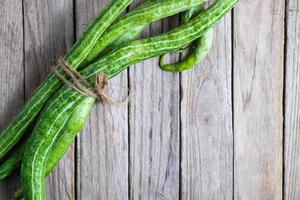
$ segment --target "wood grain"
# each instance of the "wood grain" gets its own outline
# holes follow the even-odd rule
[[[63,56],[72,45],[74,41],[73,14],[73,5],[72,1],[66,0],[56,0],[52,1],[44,0],[24,0],[24,32],[25,38],[24,42],[25,46],[25,90],[26,98],[28,98],[41,82],[46,78],[49,73],[51,65],[55,64],[56,60],[61,56]],[[72,146],[67,154],[55,170],[53,174],[50,175],[47,181],[47,197],[52,200],[69,199],[75,199],[74,158],[74,147]]]
[[[180,98],[179,93],[179,74],[164,72],[158,67],[158,59],[153,59],[136,65],[130,69],[130,89],[132,97],[130,104],[129,114],[130,120],[130,199],[179,199],[179,102]],[[147,37],[161,33],[162,31],[166,31],[172,26],[178,25],[178,18],[174,18],[166,21],[153,24],[145,30],[142,37]],[[174,62],[176,58],[174,56],[167,58],[166,62]],[[143,1],[136,1],[137,4]]]
[[[0,95],[1,99],[0,104],[0,129],[4,128],[10,120],[22,106],[24,102],[24,87],[23,48],[23,28],[22,5],[22,1],[16,0],[5,0],[0,2],[0,58],[1,62],[0,71],[0,84],[1,82]],[[20,184],[18,176],[14,176],[0,183],[0,199],[12,199],[12,195]]]
[[[300,192],[299,188],[300,182],[300,139],[299,135],[300,131],[300,106],[300,86],[299,88],[300,80],[300,72],[299,68],[300,64],[300,20],[299,22],[300,14],[300,1],[296,0],[289,0],[286,6],[287,8],[287,13],[286,17],[287,22],[286,53],[286,70],[285,93],[285,143],[284,147],[285,157],[284,191],[284,195],[285,199],[300,199]]]
[[[239,2],[234,14],[223,19],[216,29],[214,46],[206,60],[193,70],[181,74],[164,72],[159,69],[157,59],[152,59],[134,66],[109,82],[109,95],[116,101],[126,99],[130,87],[131,99],[130,105],[112,106],[96,105],[85,128],[66,156],[47,181],[48,199],[76,199],[81,200],[112,199],[231,199],[252,200],[300,199],[299,187],[300,183],[300,119],[299,115],[300,53],[300,4],[299,0],[287,0],[286,19],[287,23],[286,52],[284,52],[284,28],[285,0],[249,0]],[[0,129],[5,126],[49,72],[49,67],[72,46],[75,39],[110,0],[21,0],[1,0],[0,5],[0,97]],[[153,24],[145,30],[141,37],[147,37],[164,32],[177,25],[179,21],[176,17]],[[0,199],[12,199],[12,194],[20,185],[19,176],[15,175],[0,184]],[[166,62],[174,62],[179,56],[172,55],[166,58]],[[286,54],[286,76],[284,85],[284,54]],[[145,0],[136,0],[131,9]],[[286,119],[283,128],[283,115]]]
[[[128,108],[126,104],[118,106],[104,106],[99,103],[92,112],[88,123],[81,134],[78,140],[77,151],[77,198],[83,200],[106,199],[120,199],[124,200],[128,198]],[[98,14],[101,10],[109,1],[107,0],[94,0],[90,1],[82,0],[76,0],[76,18],[77,36],[82,32],[88,23],[90,23],[94,16]],[[109,96],[116,101],[123,101],[127,96],[128,91],[127,86],[127,74],[126,72],[121,75],[108,82],[110,83]]]
[[[192,70],[182,73],[181,85],[182,91],[181,116],[182,128],[181,138],[182,156],[181,169],[182,167],[181,180],[181,199],[232,199],[233,183],[233,141],[232,118],[232,106],[231,102],[232,90],[232,82],[231,77],[232,63],[231,18],[229,14],[216,28],[213,47],[207,58]]]
[[[234,21],[234,144],[234,170],[234,195],[235,199],[260,199],[271,200],[282,199],[283,157],[282,159],[283,147],[283,70],[284,40],[284,0],[258,0],[256,1],[240,1],[235,10]]]

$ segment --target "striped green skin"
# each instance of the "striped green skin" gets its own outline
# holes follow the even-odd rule
[[[45,167],[45,178],[51,173],[68,149],[71,144],[74,140],[76,136],[84,126],[86,122],[92,108],[95,102],[95,98],[91,98],[87,97],[84,101],[77,106],[65,125],[54,146],[51,150],[49,154],[49,159],[47,159],[47,164]],[[16,155],[18,155],[18,160],[15,160],[9,163],[4,162],[8,164],[2,166],[7,168],[3,168],[4,175],[3,179],[7,177],[16,167],[18,167],[23,156],[25,149],[23,144],[21,149],[17,150]],[[14,199],[19,199],[23,198],[23,188],[20,188],[14,195]],[[1,179],[1,168],[0,166],[0,181]]]
[[[59,133],[66,124],[72,113],[76,107],[81,102],[78,102],[76,97],[70,98],[65,94],[57,92],[47,103],[42,111],[41,115],[37,124],[38,124],[33,131],[33,134],[28,141],[28,144],[24,156],[22,164],[21,172],[22,176],[22,184],[25,191],[25,195],[26,199],[34,200],[37,199],[45,199],[45,192],[44,188],[39,188],[45,185],[40,184],[36,179],[32,179],[28,182],[25,177],[40,177],[40,179],[44,180],[45,174],[45,165],[48,161],[44,155],[49,155],[59,135],[52,132]],[[72,103],[68,103],[68,101],[62,102],[59,106],[54,99],[60,99],[62,98],[66,99],[71,99]],[[30,191],[28,187],[29,185],[33,185],[33,189],[32,194],[26,191]],[[30,154],[34,155],[31,157],[32,161],[31,163],[27,162],[27,161],[30,156]],[[55,138],[51,138],[52,135],[55,135]],[[52,110],[54,105],[56,109]],[[59,110],[63,110],[63,112],[58,112]],[[26,169],[34,169],[30,171]],[[46,127],[49,130],[45,131]],[[47,112],[47,115],[43,114]],[[39,142],[37,142],[37,136]],[[44,170],[39,170],[41,168]]]
[[[149,24],[144,24],[140,26],[136,26],[136,27],[129,30],[127,30],[118,38],[117,38],[107,47],[106,48],[107,44],[100,43],[99,45],[104,45],[99,47],[95,52],[99,52],[99,56],[98,54],[97,57],[101,57],[104,56],[112,50],[124,44],[134,40],[141,34],[145,27],[151,23],[153,22],[151,21],[150,20]],[[134,11],[135,12],[138,14],[136,10],[139,9],[143,9],[151,5],[152,7],[155,3],[156,4],[163,2],[165,0],[148,0],[146,1],[141,3]],[[120,22],[123,18],[123,21],[126,17],[127,16],[122,16],[122,19],[117,19],[115,23],[113,24],[117,23],[121,24]],[[92,58],[88,58],[88,60],[92,60]],[[149,11],[145,10],[144,9],[145,13]],[[124,32],[125,30],[126,29],[122,29]],[[101,49],[104,49],[102,52]],[[108,43],[110,42],[105,41]],[[86,61],[89,62],[91,61]]]
[[[103,52],[99,53],[99,57],[103,56],[110,52],[112,50],[124,44],[124,41],[128,43],[129,42],[135,39],[140,35],[147,25],[148,25],[154,20],[150,20],[150,18],[144,14],[143,13],[143,17],[146,21],[147,17],[149,21],[148,24],[138,21],[137,22],[143,25],[138,26],[132,30],[122,29],[122,23],[120,23],[120,21],[115,22],[116,26],[114,27],[118,27],[124,31],[128,31],[124,33],[122,32],[118,32],[120,36],[120,38],[115,37],[115,41],[106,48],[104,47],[107,45],[104,43],[99,41],[99,45],[101,45],[99,49],[97,49],[97,51],[101,51],[101,49],[105,48],[105,50],[103,50]],[[162,3],[162,0],[148,0],[140,5],[137,9],[142,10],[140,9],[144,9],[143,12],[151,14],[148,10],[147,6],[154,6],[155,4]],[[186,12],[184,13],[189,13],[197,11],[199,6],[198,6],[191,8]],[[130,16],[125,16],[121,19],[126,20],[124,19]],[[87,59],[91,60],[94,58],[89,58]],[[103,41],[107,43],[108,40]],[[201,2],[204,2],[208,0],[205,0]],[[167,5],[170,2],[166,2]],[[174,12],[174,9],[170,11]],[[90,57],[94,57],[92,54]],[[109,33],[109,30],[106,31]],[[184,21],[187,22],[188,20]],[[180,2],[183,3],[185,2]],[[149,16],[152,17],[154,16]],[[95,54],[98,52],[94,53]]]
[[[188,48],[184,51],[187,55],[183,60],[178,63],[174,64],[165,64],[164,61],[164,55],[160,57],[160,63],[159,61],[160,68],[166,71],[175,72],[180,72],[191,69],[198,63],[204,59],[206,57],[210,50],[212,46],[213,42],[214,33],[213,29],[209,30],[209,31],[202,35],[200,39],[197,39],[197,43],[195,47],[193,45],[193,52],[189,53],[187,52]],[[193,18],[205,10],[204,5],[199,5],[201,6],[194,7],[187,11],[183,13],[182,20],[182,24],[186,23]]]
[[[27,102],[22,110],[10,123],[5,130],[4,129],[0,135],[0,159],[19,141],[23,134],[25,130],[32,121],[37,115],[42,108],[45,103],[55,92],[63,83],[54,75],[50,75],[46,81],[36,90],[32,96]],[[114,0],[91,24],[87,29],[87,31],[83,33],[78,42],[74,46],[71,50],[66,56],[66,60],[74,67],[78,67],[81,63],[87,56],[90,52],[99,38],[102,34],[107,28],[124,10],[133,0]]]
[[[95,81],[94,80],[94,76],[100,71],[104,72],[112,77],[118,74],[128,66],[137,62],[166,53],[175,51],[180,49],[191,42],[200,37],[212,28],[226,13],[230,11],[233,6],[239,1],[237,0],[223,0],[215,3],[195,18],[188,22],[173,30],[169,32],[156,37],[131,42],[131,43],[120,48],[114,51],[110,54],[96,62],[92,64],[85,69],[81,71],[81,75],[88,77],[91,82]],[[110,67],[105,67],[107,65]]]
[[[194,7],[183,13],[181,20],[182,20],[182,24],[186,23],[191,20],[191,19],[195,17],[205,10],[204,5],[203,3],[202,5]]]
[[[112,0],[110,4],[102,11],[96,19],[92,21],[90,25],[87,27],[86,31],[83,32],[74,46],[66,56],[66,60],[70,63],[70,65],[76,68],[82,64],[82,61],[86,59],[90,53],[95,47],[95,45],[99,39],[105,31],[117,18],[126,8],[129,5],[134,1],[132,0]]]
[[[198,5],[205,0],[163,0],[165,1],[157,0],[149,0],[142,4],[134,11],[130,13],[124,17],[120,18],[114,26],[108,29],[108,31],[113,31],[114,29],[119,30],[123,30],[117,33],[122,34],[120,38],[114,37],[109,38],[104,40],[106,41],[101,43],[102,46],[98,46],[98,48],[94,47],[94,52],[98,51],[102,51],[106,46],[107,48],[101,54],[105,55],[108,52],[126,42],[132,41],[134,39],[142,32],[145,27],[154,20],[160,19],[166,16],[169,16],[182,11],[183,9],[187,9],[194,5]],[[142,15],[143,20],[136,23],[128,22],[131,20],[136,20],[141,18],[142,13],[147,13]],[[103,37],[107,38],[109,34],[103,33]],[[158,14],[153,17],[153,13],[156,13],[159,12],[162,14]],[[179,8],[181,9],[174,9],[183,4],[185,5]],[[130,24],[135,29],[130,30]],[[125,32],[123,35],[124,30],[129,32]],[[169,12],[163,12],[167,10]],[[15,166],[11,166],[12,168]]]
[[[46,166],[45,173],[47,177],[49,175],[66,152],[74,139],[84,126],[87,120],[91,110],[95,102],[95,98],[87,97],[77,106],[69,119],[66,124],[62,132],[63,133],[59,135],[58,139],[55,143],[55,147],[51,150],[49,158]]]
[[[61,132],[55,144],[50,153],[48,161],[45,167],[45,171],[46,177],[50,174],[63,156],[79,132],[83,128],[86,121],[90,113],[91,108],[94,106],[95,100],[94,98],[87,98],[77,106],[67,123]],[[125,43],[131,41],[139,35],[145,27],[138,27],[138,28],[125,34],[125,35],[111,44],[105,51],[113,50],[111,49]],[[10,162],[10,167],[8,166],[5,168],[7,172],[4,170],[2,171],[6,173],[6,177],[19,165],[21,160],[15,160],[15,163]],[[14,197],[15,199],[19,199],[23,198],[23,188],[20,188],[15,192]],[[18,151],[20,157],[23,158],[24,153],[25,149],[22,151]],[[1,165],[0,168],[1,170]]]
[[[161,19],[181,12],[189,9],[195,6],[200,5],[207,0],[157,0],[153,1],[147,2],[136,9],[132,11],[120,18],[106,30],[104,34],[100,37],[95,46],[83,62],[82,65],[85,66],[95,60],[104,49],[114,41],[121,37],[136,27],[144,27],[148,25],[153,22]]]
[[[98,51],[102,51],[106,47],[107,47],[102,54],[104,55],[111,50],[119,46],[125,42],[131,41],[137,37],[148,24],[145,23],[150,23],[154,20],[160,19],[166,16],[169,16],[182,11],[184,9],[188,9],[192,6],[202,4],[200,3],[206,0],[163,0],[165,1],[157,0],[149,0],[139,6],[136,10],[121,18],[117,22],[113,27],[108,29],[108,31],[113,31],[114,29],[119,30],[123,30],[117,33],[121,34],[125,31],[129,31],[126,34],[126,32],[119,38],[113,37],[102,42],[100,46],[94,48],[94,52]],[[144,13],[142,17],[144,19],[136,23],[129,22],[131,20],[136,20],[141,18],[142,13]],[[107,38],[109,34],[103,33],[103,37]],[[158,13],[158,12],[162,14],[156,14],[155,17],[151,16],[154,13]],[[129,25],[130,25],[136,28],[131,29]],[[176,7],[181,6],[180,9]],[[11,168],[15,168],[12,165]],[[108,43],[112,42],[112,44]]]
[[[104,57],[97,62],[89,66],[82,71],[82,75],[86,76],[90,82],[94,82],[95,74],[101,71],[110,76],[110,78],[114,77],[130,65],[143,60],[169,52],[176,50],[198,38],[214,26],[239,0],[224,0],[213,5],[199,16],[184,25],[158,37],[151,38],[132,42],[112,52],[111,54]],[[79,105],[86,97],[73,90],[67,86],[63,86],[49,102],[42,113],[30,139],[30,145],[26,149],[21,171],[22,181],[26,199],[37,200],[45,199],[45,171],[44,167],[49,157],[50,151],[60,134],[61,128],[65,125],[75,106]]]
[[[120,37],[116,39],[107,47],[106,46],[106,44],[101,43],[98,45],[103,45],[97,50],[100,51],[104,48],[105,48],[102,52],[100,52],[98,57],[100,57],[104,56],[110,52],[111,51],[119,47],[136,39],[142,32],[145,28],[147,26],[151,23],[153,22],[149,20],[149,24],[148,24],[143,23],[143,25],[138,26],[130,30],[124,29],[122,30],[125,31],[125,30],[128,32],[123,33]],[[148,6],[163,2],[161,1],[163,0],[149,0],[145,2],[138,6],[138,9],[146,8]],[[147,12],[149,11],[145,10],[143,11]],[[92,60],[92,58],[89,58],[89,60]],[[123,17],[123,19],[125,18],[127,17]],[[146,15],[142,16],[145,17],[145,16]],[[118,22],[121,24],[119,21]]]
[[[106,55],[111,51],[119,47],[136,39],[141,34],[145,27],[146,26],[139,26],[129,31],[119,38],[114,41],[113,43],[103,50],[104,51],[99,54],[99,57],[102,57]]]
[[[104,49],[115,40],[121,36],[120,34],[142,25],[146,26],[147,24],[165,17],[172,15],[199,4],[205,0],[163,0],[165,1],[153,0],[144,4],[146,5],[141,5],[142,9],[138,9],[125,17],[124,19],[122,18],[115,24],[114,29],[111,28],[102,35],[104,31],[109,25],[132,0],[116,0],[95,20],[85,34],[81,38],[71,51],[66,57],[66,60],[75,68],[81,67],[91,60],[91,56],[96,57]],[[12,121],[9,125],[2,133],[0,136],[0,158],[2,158],[19,140],[28,126],[37,115],[45,103],[62,84],[55,75],[51,75],[40,87],[33,95],[25,105],[23,109]],[[134,23],[130,20],[137,20],[137,23]],[[84,50],[83,46],[90,50],[88,51]],[[72,55],[76,55],[82,60],[79,61],[76,56]],[[157,15],[157,13],[164,13],[161,15]],[[177,6],[181,6],[180,10]],[[106,38],[103,40],[98,38]]]
[[[141,26],[139,26],[125,34],[121,37],[108,46],[110,47],[105,49],[103,53],[100,54],[104,54],[103,55],[113,49],[119,46],[125,42],[131,41],[137,37],[143,30],[146,25],[144,24]],[[145,8],[150,5],[152,6],[157,4],[158,2],[161,3],[161,0],[150,0],[140,5],[138,9]],[[9,162],[11,166],[10,165],[10,169],[8,165],[7,164],[5,169],[8,171],[7,175],[12,172],[12,169],[15,169],[19,164],[19,160],[15,160],[15,163],[11,162]],[[51,161],[56,162],[58,162],[59,161],[54,158],[56,157],[51,157]],[[147,12],[150,10],[146,9],[145,12]],[[18,152],[19,154],[23,154],[22,152]],[[139,13],[136,12],[136,16],[138,14],[139,16]],[[68,142],[71,143],[72,139]],[[174,0],[172,3],[176,3]],[[23,155],[17,155],[20,157]],[[172,15],[174,12],[175,11],[172,11]],[[71,134],[72,136],[72,133],[68,133]],[[171,6],[173,5],[171,4],[170,4]],[[60,158],[60,156],[57,157]]]

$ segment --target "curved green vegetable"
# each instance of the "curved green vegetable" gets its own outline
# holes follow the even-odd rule
[[[76,136],[84,126],[87,120],[91,110],[95,102],[95,98],[89,97],[87,97],[76,107],[71,116],[68,120],[62,132],[63,133],[59,135],[58,139],[55,144],[53,149],[51,150],[49,158],[46,166],[45,173],[47,177],[53,170],[59,161],[63,156],[66,152],[71,144],[74,140]]]
[[[131,0],[114,0],[108,8],[98,17],[81,37],[72,50],[67,54],[66,59],[74,68],[81,68],[98,56],[102,51],[123,34],[137,27],[144,26],[152,22],[177,13],[181,12],[205,1],[206,0],[167,0],[161,1],[157,0],[148,2],[140,7],[121,18],[105,32],[107,28],[125,8],[128,5],[133,1]],[[55,75],[51,75],[33,95],[23,109],[3,132],[0,136],[0,158],[2,158],[19,140],[28,126],[37,115],[45,103],[62,84]]]
[[[3,130],[0,136],[0,159],[19,141],[23,134],[25,130],[32,121],[37,115],[45,103],[62,84],[62,82],[54,75],[50,75],[46,81],[38,88],[27,102],[20,113],[11,121],[7,128]],[[81,63],[87,56],[90,52],[99,38],[102,34],[107,28],[122,12],[133,0],[114,0],[91,24],[87,29],[81,36],[79,40],[71,50],[66,56],[66,60],[74,67],[78,67]]]
[[[126,42],[132,41],[134,39],[141,33],[145,26],[155,20],[160,19],[166,16],[169,16],[182,11],[191,7],[192,6],[201,4],[204,0],[163,0],[165,1],[159,0],[150,0],[140,5],[137,9],[118,19],[116,23],[107,30],[100,38],[97,43],[98,45],[95,46],[93,52],[97,52],[101,51],[105,49],[101,54],[105,55],[108,52]],[[122,37],[117,38],[118,35],[111,36],[108,32],[115,30],[121,30],[117,33]],[[132,20],[139,20],[136,22],[130,20]],[[153,13],[156,13],[153,17]],[[102,37],[107,39],[101,39]],[[104,41],[101,44],[100,41]],[[11,167],[14,168],[13,164]],[[132,29],[131,27],[136,27]],[[142,20],[138,19],[142,18]],[[110,36],[110,38],[107,37]],[[17,165],[17,163],[14,164]]]
[[[198,42],[199,43],[191,54],[187,56],[184,60],[178,63],[174,64],[165,64],[163,60],[164,60],[164,55],[160,57],[160,66],[162,70],[173,72],[180,72],[191,69],[199,62],[205,58],[209,52],[211,48],[213,43],[214,33],[213,29],[211,29],[200,38]]]
[[[153,22],[189,9],[195,6],[200,5],[208,0],[155,0],[151,1],[147,1],[136,9],[121,17],[109,27],[98,41],[93,49],[82,63],[83,67],[95,60],[104,49],[114,41],[121,37],[125,34],[133,30],[133,28],[138,30],[137,32],[141,31],[146,26]]]
[[[99,56],[100,57],[104,56],[114,49],[115,49],[123,45],[124,44],[134,40],[141,34],[145,27],[146,26],[139,26],[129,31],[119,38],[117,39],[100,53]]]
[[[164,63],[164,59],[165,55],[161,55],[159,62],[160,68],[166,71],[175,72],[181,72],[186,70],[191,69],[199,62],[203,60],[209,52],[212,46],[214,34],[213,29],[211,29],[206,33],[202,35],[200,39],[197,39],[197,43],[195,47],[191,43],[193,51],[194,52],[192,52],[186,56],[183,60],[178,63],[174,64],[166,64]],[[192,8],[189,10],[183,13],[182,20],[182,24],[186,23],[193,18],[205,10],[204,6],[200,5]],[[187,53],[188,48],[186,48],[184,52]]]
[[[45,177],[47,177],[53,170],[63,156],[66,152],[78,133],[84,126],[86,122],[92,108],[96,99],[87,97],[86,99],[76,107],[73,113],[64,127],[49,155],[49,159],[47,159],[47,164],[45,167]],[[26,145],[22,145],[21,149],[17,150],[16,154],[17,156],[13,156],[12,158],[5,162],[6,163],[3,167],[3,172],[5,172],[5,176],[3,176],[3,179],[7,177],[19,164],[19,162],[23,157],[25,149]],[[23,198],[23,188],[20,188],[14,195],[14,199],[19,199]],[[14,160],[8,164],[8,161],[13,159],[15,157],[19,158]],[[1,179],[1,167],[0,168],[0,181]]]
[[[107,31],[106,30],[97,42],[93,49],[94,55],[101,51],[105,49],[103,54],[108,52],[124,43],[130,41],[134,39],[141,33],[145,26],[154,21],[177,13],[190,8],[195,5],[198,5],[207,0],[153,0],[149,0],[142,4],[135,10],[120,18],[113,26],[109,27]],[[112,36],[109,32],[117,32],[119,33]],[[74,61],[73,64],[77,64]],[[118,38],[119,34],[121,36]],[[56,78],[52,76],[51,78]],[[49,86],[50,84],[46,84]],[[138,21],[131,21],[136,20]],[[90,56],[87,57],[90,58]]]
[[[91,83],[95,82],[94,78],[97,73],[101,71],[108,75],[111,79],[130,65],[143,60],[179,49],[183,46],[193,41],[201,36],[215,25],[239,0],[226,0],[216,3],[197,17],[189,22],[167,33],[160,36],[132,42],[112,52],[98,61],[92,64],[82,71],[82,75],[88,78]],[[63,86],[47,104],[42,113],[29,141],[31,145],[26,148],[24,159],[22,163],[22,181],[26,199],[37,200],[45,199],[45,166],[51,150],[60,134],[62,128],[67,122],[75,107],[81,103],[86,97],[73,90],[67,86]]]

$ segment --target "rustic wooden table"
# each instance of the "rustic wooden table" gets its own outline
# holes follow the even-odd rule
[[[234,199],[250,200],[300,199],[300,25],[300,0],[242,0],[231,15],[227,16],[217,27],[214,47],[207,59],[192,71],[181,73],[168,73],[160,70],[155,59],[133,66],[111,82],[110,95],[115,99],[125,99],[129,90],[132,97],[130,105],[114,106],[103,106],[99,103],[93,111],[86,126],[68,153],[48,180],[48,196],[50,200],[79,199],[84,200],[107,199],[201,199],[213,200]],[[105,4],[109,0],[0,0],[0,128],[4,127],[48,73],[51,65],[70,48],[80,33]],[[18,174],[0,184],[0,199],[11,199],[13,193],[20,184]],[[155,35],[178,24],[178,18],[172,18],[148,27],[143,36]],[[175,61],[177,56],[169,56],[168,61]]]

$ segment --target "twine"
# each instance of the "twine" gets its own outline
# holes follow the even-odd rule
[[[128,102],[129,98],[123,102],[117,102],[111,99],[107,94],[108,80],[108,76],[103,73],[97,73],[96,78],[95,85],[93,85],[89,82],[68,63],[64,58],[59,58],[58,63],[61,69],[69,76],[71,80],[69,80],[63,76],[61,72],[54,66],[52,66],[51,71],[62,81],[67,85],[78,92],[85,96],[93,97],[99,99],[103,104],[114,105],[124,104],[124,103]]]

